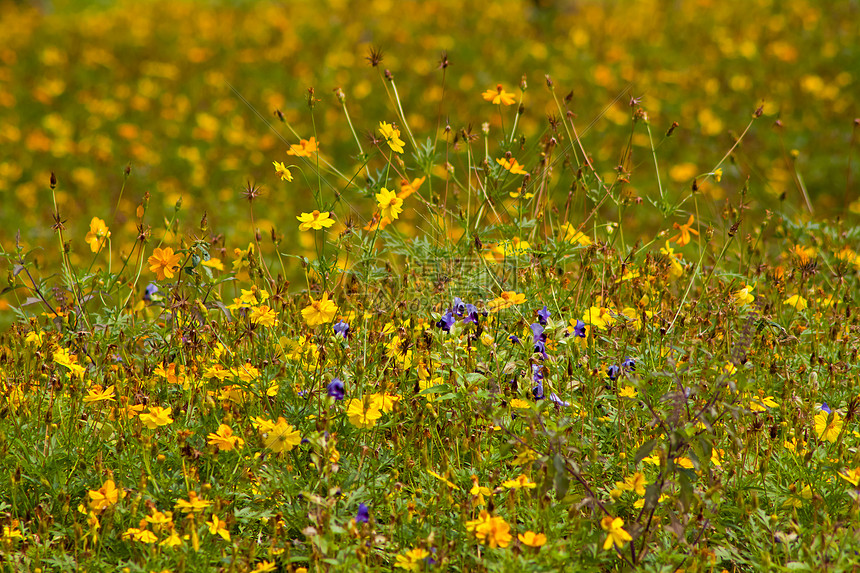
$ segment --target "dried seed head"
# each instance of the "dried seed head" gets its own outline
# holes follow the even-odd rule
[[[383,53],[381,49],[376,47],[371,47],[369,55],[365,58],[370,62],[371,66],[376,67],[380,64],[383,59]]]

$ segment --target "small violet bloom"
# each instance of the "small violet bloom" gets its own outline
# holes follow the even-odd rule
[[[555,393],[551,393],[549,399],[554,403],[559,406],[570,406],[570,403],[566,401],[561,400]]]
[[[544,359],[548,359],[548,356],[546,352],[546,346],[544,340],[536,340],[534,343],[533,352],[541,354]]]
[[[821,410],[827,413],[827,414],[831,414],[832,412],[831,408],[829,407],[827,403],[822,403],[821,408]]]
[[[544,327],[538,323],[532,323],[530,326],[533,336],[533,341],[536,342],[541,341],[545,341],[547,337],[544,331]]]
[[[345,339],[349,336],[350,327],[349,324],[342,320],[341,320],[333,326],[336,335],[338,335]]]
[[[456,323],[456,319],[449,309],[436,324],[437,327],[442,328],[446,332],[450,332],[450,328]]]
[[[466,305],[459,297],[455,297],[453,301],[452,312],[456,315],[462,317],[466,309]]]
[[[607,374],[611,381],[615,381],[618,377],[622,370],[616,365],[610,365],[607,369]]]
[[[151,302],[152,298],[151,298],[153,294],[158,293],[159,289],[157,285],[153,283],[151,283],[146,286],[143,298],[144,301]]]
[[[538,311],[538,320],[540,324],[546,326],[549,318],[550,318],[550,313],[545,305],[542,310]]]
[[[582,338],[586,337],[585,323],[580,320],[576,320],[578,321],[574,327],[574,336]]]
[[[627,357],[621,364],[622,369],[626,371],[635,371],[635,363],[636,365],[635,359],[631,357]]]
[[[334,378],[327,386],[327,391],[328,395],[336,400],[343,400],[345,395],[345,390],[343,382],[338,378]]]
[[[518,336],[514,334],[513,334],[508,337],[511,342],[515,344],[521,343],[520,342],[520,340]]]
[[[360,503],[355,519],[356,523],[367,523],[370,518],[369,509],[367,505],[363,503]]]
[[[465,307],[465,312],[466,316],[463,320],[463,324],[471,322],[478,326],[478,311],[477,307],[473,304],[466,304]]]

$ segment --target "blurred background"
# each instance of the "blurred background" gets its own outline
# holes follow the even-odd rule
[[[17,231],[26,246],[54,245],[50,172],[58,177],[56,196],[76,262],[88,263],[92,256],[83,239],[93,215],[105,219],[112,230],[113,256],[128,252],[137,236],[134,211],[146,192],[151,196],[148,222],[157,230],[182,198],[181,221],[193,230],[205,210],[211,230],[223,235],[228,252],[247,245],[254,231],[242,192],[248,181],[262,187],[254,226],[266,234],[273,227],[299,250],[312,248],[297,231],[295,215],[315,208],[309,189],[317,183],[314,171],[285,154],[299,140],[275,115],[277,109],[302,139],[316,134],[322,157],[349,175],[360,170],[357,148],[333,89],[342,88],[356,130],[361,134],[396,118],[381,70],[393,73],[408,122],[418,141],[444,136],[441,128],[500,128],[500,113],[480,95],[500,83],[517,97],[523,76],[528,86],[518,130],[527,140],[520,162],[530,169],[537,163],[536,142],[548,133],[547,115],[558,114],[544,77],[551,75],[559,99],[570,94],[578,130],[599,171],[608,178],[629,152],[631,194],[653,198],[657,188],[648,136],[641,127],[632,128],[630,98],[637,97],[649,117],[664,187],[676,197],[688,191],[694,178],[713,169],[761,107],[762,114],[724,168],[723,178],[701,189],[712,202],[711,216],[718,217],[727,200],[737,203],[741,187],[748,179],[751,215],[781,206],[791,213],[809,212],[801,190],[805,188],[816,216],[849,216],[860,209],[850,168],[858,111],[858,2],[696,1],[359,0],[193,2],[180,0],[120,2],[0,2],[0,223],[0,245],[12,252]],[[671,228],[654,209],[627,213],[626,226]],[[294,183],[281,182],[272,167],[273,160],[299,166]],[[383,62],[375,69],[366,59],[373,46],[383,50]],[[312,86],[316,100],[312,118],[306,99]],[[445,51],[450,63],[443,78],[439,57]],[[674,121],[679,123],[671,138],[663,138]],[[123,190],[125,167],[132,170]]]

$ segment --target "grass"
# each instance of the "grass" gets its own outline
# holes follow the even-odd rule
[[[466,2],[461,22],[444,24],[448,3],[419,3],[396,21],[384,2],[326,6],[337,35],[313,5],[173,3],[40,13],[8,6],[3,28],[16,31],[2,59],[3,180],[12,210],[4,209],[0,253],[7,264],[0,341],[0,569],[11,571],[443,571],[579,570],[706,571],[855,570],[860,543],[856,527],[860,482],[857,306],[859,260],[852,167],[855,47],[846,31],[853,5],[844,2],[826,14],[812,4],[731,6],[583,3],[577,11],[513,2],[481,10]],[[178,35],[182,21],[195,26],[195,34]]]

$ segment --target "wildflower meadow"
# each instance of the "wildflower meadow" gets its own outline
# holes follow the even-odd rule
[[[16,572],[603,571],[703,572],[860,570],[860,306],[860,194],[857,171],[860,6],[857,2],[516,0],[121,1],[0,1],[0,542],[0,571]]]

